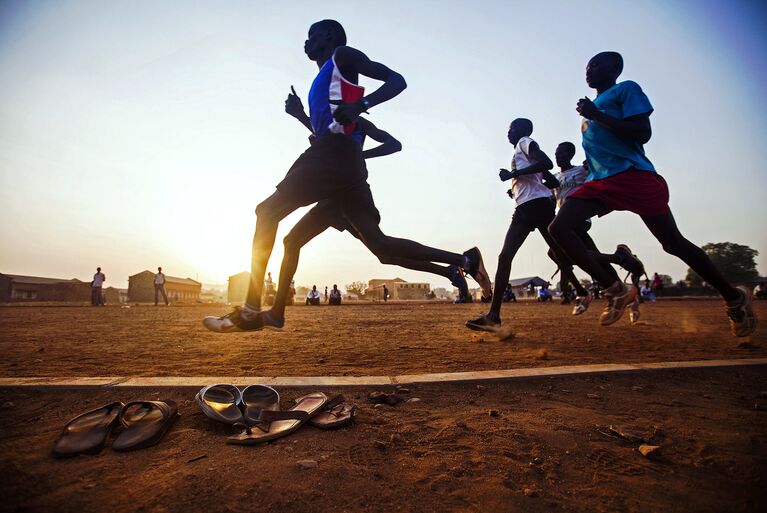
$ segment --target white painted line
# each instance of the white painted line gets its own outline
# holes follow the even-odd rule
[[[42,387],[75,388],[150,387],[199,387],[216,383],[230,383],[243,386],[254,383],[259,383],[277,386],[312,387],[329,386],[375,386],[420,383],[455,383],[518,379],[551,376],[564,376],[582,374],[597,374],[662,370],[767,365],[767,358],[751,359],[710,360],[621,364],[598,364],[466,372],[419,374],[392,376],[336,376],[292,377],[233,377],[211,376],[187,377],[0,377],[0,387]]]

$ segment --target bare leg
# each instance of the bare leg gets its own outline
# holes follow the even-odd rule
[[[464,261],[463,255],[449,252],[426,246],[410,240],[388,236],[382,232],[378,223],[374,217],[369,215],[360,215],[355,219],[354,229],[350,232],[364,243],[377,258],[382,263],[430,273],[445,277],[449,276],[448,268],[432,263],[439,262],[462,266]]]
[[[512,223],[507,232],[501,252],[498,261],[498,267],[496,272],[490,313],[499,317],[504,292],[509,282],[510,271],[512,262],[514,257],[530,233],[530,228],[526,225]]]
[[[590,251],[576,232],[576,227],[581,223],[597,214],[602,204],[596,200],[585,200],[577,198],[570,198],[564,204],[549,227],[549,232],[553,238],[576,265],[591,275],[602,287],[607,288],[617,281],[620,281],[616,272],[612,267],[601,262],[597,252]]]
[[[726,301],[734,301],[740,299],[740,293],[724,277],[709,258],[704,251],[688,240],[680,233],[671,212],[663,215],[642,218],[645,224],[656,238],[662,245],[664,250],[668,253],[678,257],[716,289]]]
[[[297,268],[301,248],[318,235],[325,231],[331,225],[323,215],[314,215],[310,212],[297,223],[284,239],[285,250],[279,274],[278,287],[273,306],[270,310],[274,318],[283,318],[288,295],[291,283]]]
[[[300,206],[293,200],[282,195],[277,191],[257,206],[256,211],[257,218],[255,231],[253,239],[250,283],[246,301],[246,305],[254,309],[260,309],[266,268],[275,241],[278,225],[281,220]]]
[[[578,296],[583,296],[587,295],[587,291],[577,279],[574,274],[572,265],[571,265],[569,260],[560,249],[555,251],[556,243],[552,238],[545,227],[543,228],[539,228],[539,231],[549,246],[548,256],[557,264],[564,281],[570,283]]]

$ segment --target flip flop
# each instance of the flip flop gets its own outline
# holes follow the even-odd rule
[[[100,452],[104,445],[108,436],[117,422],[123,407],[123,402],[114,402],[82,414],[69,421],[55,443],[52,452],[55,457],[60,458],[76,456],[80,454],[94,454]]]
[[[214,420],[225,423],[230,424],[242,423],[244,420],[241,408],[242,404],[242,393],[237,387],[231,384],[217,384],[204,387],[195,395],[196,401],[205,415]]]
[[[236,386],[229,384],[218,384],[205,387],[194,397],[203,412],[211,419],[228,424],[246,424],[251,425],[256,422],[262,410],[279,410],[280,396],[276,390],[266,385],[251,385],[241,391]]]
[[[242,393],[242,404],[241,408],[243,412],[244,424],[251,426],[258,423],[261,415],[263,411],[279,411],[280,407],[280,398],[279,393],[273,388],[265,385],[257,384],[246,386]]]
[[[350,405],[345,402],[345,398],[341,395],[337,395],[328,401],[323,409],[315,416],[309,420],[310,424],[315,427],[326,430],[338,428],[349,424],[353,421],[357,408],[355,405]],[[298,398],[296,402],[300,401],[303,398]]]
[[[120,415],[120,423],[125,428],[114,440],[112,447],[115,451],[128,451],[140,449],[154,445],[161,440],[178,416],[177,404],[173,401],[167,400],[165,401],[136,401],[128,403],[124,406]]]
[[[242,433],[228,437],[228,444],[251,445],[265,442],[285,436],[294,432],[310,419],[316,415],[324,408],[328,401],[327,395],[320,392],[314,392],[300,398],[292,409],[284,411],[263,410],[253,426],[238,424],[237,426],[245,429]]]

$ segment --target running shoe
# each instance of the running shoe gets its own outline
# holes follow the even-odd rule
[[[501,324],[501,320],[496,316],[490,313],[489,313],[468,321],[465,324],[467,328],[477,331],[484,331],[493,332],[500,328]]]
[[[629,308],[629,319],[631,324],[636,324],[640,318],[639,300],[635,299]]]
[[[462,254],[468,259],[468,264],[465,269],[468,274],[479,284],[482,289],[483,296],[488,297],[492,297],[491,281],[484,265],[481,253],[477,247],[473,247]]]
[[[226,333],[248,331],[257,331],[265,329],[281,330],[284,326],[284,319],[275,319],[267,312],[258,312],[253,319],[247,319],[243,318],[241,308],[237,307],[232,312],[220,317],[208,316],[203,319],[203,325],[209,330],[220,333]]]
[[[727,312],[731,333],[737,337],[744,337],[753,333],[756,330],[757,320],[752,307],[752,291],[743,285],[736,288],[741,293],[741,299],[737,300],[734,304],[727,303]]]
[[[619,260],[618,264],[620,266],[634,275],[640,276],[645,274],[645,270],[642,262],[633,254],[628,246],[624,244],[618,245],[614,254]]]
[[[572,314],[573,316],[581,315],[587,311],[591,302],[593,298],[592,293],[588,293],[584,296],[578,296],[576,299],[576,304],[573,309]]]
[[[625,309],[632,303],[637,294],[636,287],[630,284],[626,284],[622,282],[617,282],[605,291],[605,295],[608,299],[608,303],[600,317],[600,324],[603,326],[611,325],[621,318]],[[619,287],[614,292],[612,289]]]
[[[459,296],[455,303],[471,303],[472,299],[469,292],[467,283],[462,269],[456,265],[449,265],[449,277],[451,284],[459,290]]]

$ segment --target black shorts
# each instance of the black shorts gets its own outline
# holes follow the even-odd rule
[[[357,238],[362,238],[355,225],[362,215],[373,219],[376,224],[380,224],[380,214],[374,203],[371,190],[368,183],[364,181],[362,185],[356,186],[343,196],[321,201],[307,213],[305,217],[313,216],[316,223],[323,223],[340,231],[348,231]]]
[[[277,190],[301,206],[328,199],[343,198],[357,189],[365,189],[367,176],[360,144],[351,138],[341,134],[330,134],[318,141],[305,151],[293,164],[283,180],[277,186]]]
[[[553,200],[549,198],[536,198],[516,207],[512,218],[511,225],[517,227],[526,227],[529,233],[537,229],[543,230],[547,230],[549,225],[555,216],[555,204]]]

